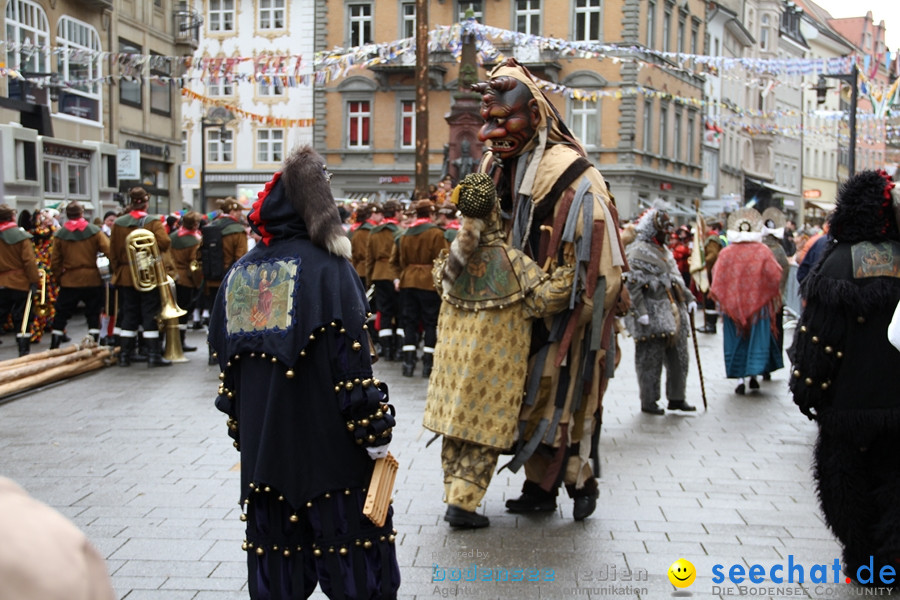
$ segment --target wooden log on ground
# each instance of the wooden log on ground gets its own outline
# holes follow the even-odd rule
[[[99,348],[95,349],[85,349],[56,356],[46,358],[39,361],[32,361],[0,370],[0,385],[25,377],[42,372],[55,367],[89,358],[96,354],[95,350],[99,351]]]
[[[20,365],[42,360],[75,352],[79,350],[78,346],[72,345],[66,347],[34,353],[19,357],[0,361],[0,371],[7,369],[16,367]]]
[[[67,364],[61,365],[17,380],[4,383],[0,386],[0,398],[26,390],[101,368],[106,365],[111,354],[108,348],[101,348],[97,353],[88,358]]]

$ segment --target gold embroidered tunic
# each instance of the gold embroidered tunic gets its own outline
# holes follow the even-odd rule
[[[502,233],[483,236],[481,245],[469,259],[465,270],[444,295],[439,319],[433,371],[431,375],[424,416],[424,427],[439,434],[503,450],[511,447],[515,439],[527,368],[532,319],[555,313],[565,308],[571,294],[574,268],[560,268],[548,277],[533,260],[502,242]],[[442,289],[442,272],[447,256],[445,251],[435,262],[433,272],[437,288]]]

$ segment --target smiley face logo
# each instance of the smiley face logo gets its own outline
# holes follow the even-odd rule
[[[693,583],[696,577],[696,570],[693,564],[684,558],[680,558],[672,564],[668,570],[668,577],[673,586],[680,588],[687,588]]]

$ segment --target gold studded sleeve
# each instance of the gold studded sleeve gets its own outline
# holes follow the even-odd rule
[[[391,441],[392,431],[395,424],[394,409],[389,403],[388,385],[372,376],[368,343],[355,339],[341,328],[331,334],[336,336],[334,340],[335,374],[334,390],[340,411],[346,422],[346,430],[360,447],[373,447],[385,445]]]

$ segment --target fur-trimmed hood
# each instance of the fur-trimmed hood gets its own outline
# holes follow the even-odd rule
[[[272,179],[259,194],[248,217],[252,230],[261,236],[264,244],[269,245],[272,240],[297,237],[310,239],[314,244],[332,253],[349,259],[351,255],[350,243],[342,227],[338,210],[331,191],[324,160],[311,146],[303,146],[286,159],[281,171],[275,173]]]

